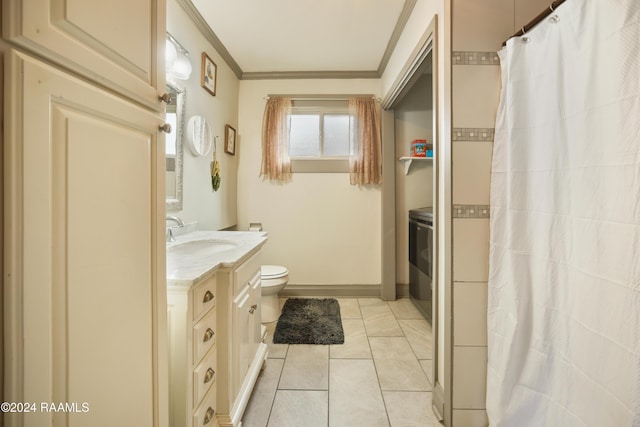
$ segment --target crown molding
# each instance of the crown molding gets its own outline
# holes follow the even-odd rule
[[[392,54],[402,34],[414,8],[418,0],[405,0],[401,13],[397,21],[382,58],[377,71],[380,78],[383,75]]]
[[[276,71],[274,72],[246,72],[242,74],[242,80],[256,80],[279,79],[374,79],[381,78],[377,71]]]
[[[177,0],[178,3],[189,16],[201,33],[209,42],[232,70],[238,79],[242,79],[243,71],[219,39],[194,5],[191,0]]]
[[[387,94],[382,101],[382,105],[384,109],[390,109],[394,107],[395,102],[403,98],[406,93],[423,73],[426,67],[432,66],[432,64],[428,64],[424,62],[426,57],[433,52],[433,58],[437,58],[437,46],[436,42],[437,32],[437,15],[434,15],[431,21],[400,72]]]

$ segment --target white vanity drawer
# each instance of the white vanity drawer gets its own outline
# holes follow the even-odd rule
[[[235,271],[234,290],[234,295],[237,295],[242,288],[247,285],[251,286],[251,282],[258,274],[258,281],[260,277],[261,263],[261,250],[245,262]]]
[[[217,359],[217,355],[216,346],[214,346],[205,357],[201,364],[196,367],[193,373],[193,405],[195,409],[199,404],[207,392],[216,381]]]
[[[197,364],[208,351],[216,342],[216,311],[215,309],[208,312],[208,314],[193,327],[193,364]]]
[[[194,288],[192,293],[193,297],[193,319],[194,321],[198,319],[208,311],[215,306],[216,301],[215,297],[216,291],[216,276],[211,277],[201,284]]]
[[[215,422],[216,394],[216,387],[212,387],[206,396],[199,408],[195,412],[193,418],[193,426],[213,426],[216,424]]]

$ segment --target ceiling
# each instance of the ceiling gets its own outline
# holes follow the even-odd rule
[[[240,79],[262,78],[329,77],[380,77],[415,4],[415,0],[180,0],[202,30],[204,26],[213,45]]]

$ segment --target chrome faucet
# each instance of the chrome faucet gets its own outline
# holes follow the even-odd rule
[[[166,221],[173,221],[177,223],[179,227],[184,227],[184,223],[183,222],[179,217],[175,216],[166,216]]]
[[[184,227],[184,224],[182,220],[176,216],[166,216],[166,221],[173,221],[177,223],[178,227],[180,227],[180,228]],[[173,236],[173,232],[171,227],[168,227],[167,230],[166,241],[169,242],[173,242],[175,241],[175,237]]]

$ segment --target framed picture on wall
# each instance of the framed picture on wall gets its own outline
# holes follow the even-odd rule
[[[236,140],[236,130],[229,125],[225,125],[225,143],[224,148],[225,152],[235,156]]]
[[[201,84],[202,87],[215,97],[216,94],[217,68],[217,66],[206,53],[207,52],[202,52]]]

